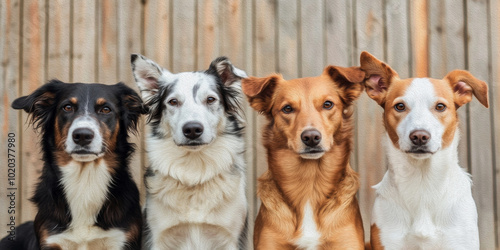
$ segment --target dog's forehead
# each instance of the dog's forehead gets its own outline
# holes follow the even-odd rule
[[[310,77],[287,80],[280,81],[277,87],[276,91],[276,95],[284,99],[298,100],[306,98],[313,100],[317,98],[322,98],[326,96],[330,96],[331,98],[335,98],[338,94],[337,89],[331,79],[320,76],[318,77]]]
[[[114,89],[112,85],[96,84],[91,84],[75,83],[67,86],[68,91],[65,95],[69,98],[71,102],[81,103],[96,104],[103,104],[109,102],[115,102],[116,98]]]
[[[193,91],[202,91],[211,90],[216,91],[217,88],[216,83],[217,85],[216,78],[212,75],[206,74],[202,72],[185,72],[176,74],[176,79],[174,89],[178,92],[187,94]]]
[[[408,104],[415,103],[433,103],[437,101],[437,99],[445,99],[451,101],[453,98],[453,92],[449,84],[445,81],[436,79],[426,78],[411,78],[407,79],[399,79],[392,82],[391,86],[388,91],[387,104],[391,106],[398,102],[402,99]]]

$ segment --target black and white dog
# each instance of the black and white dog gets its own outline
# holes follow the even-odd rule
[[[133,54],[131,58],[133,72],[144,101],[150,106],[149,130],[146,142],[150,164],[145,178],[147,190],[146,207],[146,216],[149,230],[147,243],[151,249],[236,249],[243,246],[246,233],[247,204],[245,194],[245,174],[243,124],[240,105],[242,100],[240,80],[246,76],[245,72],[234,67],[226,57],[220,57],[213,61],[206,71],[173,74],[141,55]]]
[[[43,155],[44,167],[32,201],[36,204],[38,211],[33,223],[24,224],[18,228],[15,242],[5,238],[0,242],[0,249],[141,249],[142,221],[138,188],[129,174],[128,164],[130,156],[134,152],[133,145],[127,141],[129,132],[134,132],[140,115],[147,112],[138,94],[133,90],[122,83],[111,85],[74,83],[70,84],[52,80],[29,95],[18,98],[12,104],[13,109],[22,109],[31,115],[34,128],[39,129],[42,135],[41,143]]]

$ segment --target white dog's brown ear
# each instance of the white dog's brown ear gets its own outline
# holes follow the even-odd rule
[[[363,51],[360,56],[360,60],[361,68],[365,73],[365,83],[366,91],[369,97],[374,100],[380,105],[383,106],[388,88],[391,83],[392,78],[399,76],[390,66],[379,60],[369,53],[365,51]]]
[[[472,99],[472,93],[478,99],[481,104],[488,108],[489,107],[488,94],[488,87],[486,83],[476,78],[470,73],[468,71],[460,70],[455,70],[450,72],[443,78],[449,82],[454,92],[454,98],[455,104],[459,107],[465,104],[470,102]]]
[[[324,70],[324,74],[328,75],[334,82],[339,88],[342,92],[340,95],[342,100],[348,105],[351,105],[353,101],[357,99],[360,95],[363,89],[363,83],[365,76],[365,72],[359,67],[347,67],[333,66],[329,65]]]
[[[253,108],[257,111],[263,113],[270,113],[271,102],[273,93],[276,85],[278,81],[283,79],[281,75],[275,74],[270,76],[261,78],[255,77],[249,77],[242,80],[242,89],[244,94],[246,95],[251,106]]]

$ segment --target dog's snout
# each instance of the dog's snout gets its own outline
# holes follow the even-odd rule
[[[422,146],[426,144],[430,139],[431,138],[430,133],[424,130],[416,130],[412,132],[409,137],[413,144],[417,146]]]
[[[320,132],[318,130],[314,129],[309,129],[304,131],[303,131],[301,135],[301,139],[304,144],[310,147],[313,147],[317,145],[321,142],[322,137]]]
[[[193,140],[201,136],[203,133],[204,128],[202,124],[198,122],[188,122],[182,128],[184,136],[188,138]]]
[[[94,137],[94,133],[92,130],[85,128],[77,128],[79,129],[75,129],[72,134],[73,141],[77,144],[81,146],[85,146],[91,143]]]

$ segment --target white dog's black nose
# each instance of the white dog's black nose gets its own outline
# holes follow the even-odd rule
[[[318,130],[314,129],[309,129],[304,131],[303,131],[301,135],[301,139],[304,144],[310,147],[313,147],[317,145],[321,142],[322,137],[320,132]]]
[[[92,130],[85,128],[77,128],[79,129],[75,129],[72,134],[73,141],[77,144],[81,146],[85,146],[91,143],[94,137],[94,133]]]
[[[430,133],[424,130],[416,130],[412,132],[409,137],[413,144],[417,146],[422,146],[426,144],[430,139],[431,138]]]
[[[203,133],[204,128],[202,124],[198,122],[189,122],[185,124],[182,129],[184,136],[192,140],[193,140],[201,136]]]

